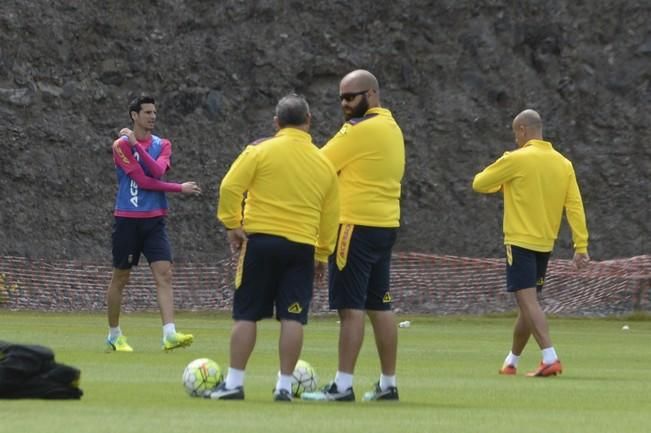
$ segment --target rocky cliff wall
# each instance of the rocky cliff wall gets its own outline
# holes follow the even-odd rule
[[[402,204],[403,218],[398,249],[470,256],[501,256],[501,198],[476,195],[469,187],[474,174],[513,145],[510,126],[513,116],[526,107],[537,109],[545,120],[545,136],[574,163],[587,210],[593,258],[601,259],[650,253],[651,147],[649,104],[651,100],[651,7],[647,0],[522,2],[491,0],[352,2],[146,0],[137,2],[125,1],[3,0],[0,13],[0,255],[109,260],[115,177],[110,145],[120,127],[129,125],[126,107],[132,96],[146,92],[158,98],[158,134],[172,139],[175,164],[167,179],[199,181],[205,191],[201,199],[171,195],[170,232],[177,260],[211,261],[227,255],[223,231],[214,219],[218,183],[235,156],[249,141],[273,133],[271,122],[276,99],[291,90],[305,94],[313,107],[313,141],[322,145],[342,124],[337,98],[339,78],[352,69],[367,68],[381,80],[383,105],[391,109],[404,130],[407,149],[407,167]],[[565,223],[557,245],[557,258],[571,255],[571,239]]]

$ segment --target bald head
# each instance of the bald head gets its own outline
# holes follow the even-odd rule
[[[527,109],[518,114],[514,119],[512,126],[515,140],[520,148],[530,140],[535,139],[543,139],[542,131],[543,129],[542,120],[539,114],[535,110]]]
[[[359,91],[364,90],[370,90],[379,91],[379,86],[377,78],[373,74],[366,70],[359,69],[351,72],[346,75],[341,81],[341,86],[345,85],[354,87],[359,89]]]
[[[514,119],[514,125],[523,125],[529,128],[537,129],[542,131],[542,120],[539,114],[535,111],[531,109],[526,109],[517,115]]]

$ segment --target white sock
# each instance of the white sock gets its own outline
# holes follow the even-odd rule
[[[121,329],[120,326],[116,326],[118,327],[109,327],[109,332],[108,339],[111,341],[115,341],[118,337],[122,335]]]
[[[173,323],[168,323],[163,325],[163,336],[166,337],[170,336],[175,334],[176,332],[175,324]]]
[[[335,377],[335,383],[339,392],[343,392],[352,387],[353,385],[353,375],[351,374],[341,372],[337,370]]]
[[[396,387],[396,376],[394,375],[386,376],[388,375],[381,374],[380,377],[379,385],[381,390],[385,391],[390,387]]]
[[[276,391],[277,392],[282,389],[289,391],[291,394],[291,387],[293,376],[291,375],[285,375],[279,374],[275,389]]]
[[[225,383],[226,388],[230,390],[244,385],[244,380],[245,372],[246,371],[232,368],[229,367]]]
[[[542,349],[542,353],[543,363],[548,365],[552,364],[558,360],[558,357],[554,348],[553,347],[549,347],[549,348]]]
[[[512,365],[513,367],[517,367],[518,365],[519,360],[520,356],[514,354],[510,351],[506,358],[505,359],[504,364],[507,365]]]

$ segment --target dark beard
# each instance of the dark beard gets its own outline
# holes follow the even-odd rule
[[[356,107],[349,113],[344,113],[345,120],[347,121],[353,118],[359,118],[363,117],[366,112],[368,111],[369,107],[368,100],[366,95],[362,95],[362,99]]]

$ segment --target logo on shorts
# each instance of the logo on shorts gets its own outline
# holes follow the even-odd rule
[[[127,260],[130,265],[133,261],[133,255],[131,254],[129,254]]]
[[[300,314],[302,311],[302,309],[300,305],[296,302],[289,306],[287,311],[290,313],[295,314]]]
[[[382,303],[391,303],[392,299],[392,298],[389,292],[386,292],[383,297]]]
[[[536,284],[538,287],[542,287],[544,284],[544,280],[543,278],[539,278],[536,282]]]

